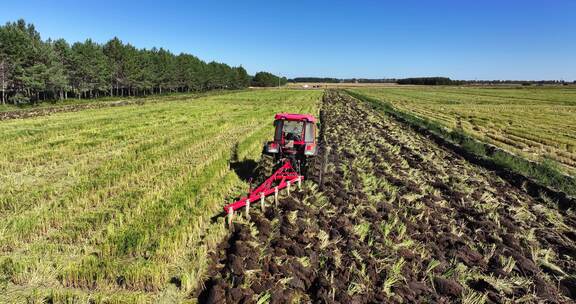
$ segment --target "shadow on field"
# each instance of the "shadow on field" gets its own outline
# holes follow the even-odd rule
[[[250,182],[252,180],[254,172],[257,166],[257,162],[251,159],[245,159],[247,160],[237,161],[231,161],[230,164],[230,169],[234,170],[240,179],[246,182]]]
[[[235,172],[240,179],[246,182],[250,183],[254,175],[254,173],[258,164],[255,160],[249,159],[239,160],[238,151],[239,147],[237,142],[231,149],[231,154],[229,166],[231,170],[235,171]]]

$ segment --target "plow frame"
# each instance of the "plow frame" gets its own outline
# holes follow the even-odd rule
[[[279,190],[286,188],[290,191],[291,184],[297,183],[299,187],[304,179],[304,177],[297,172],[292,165],[291,161],[285,158],[283,165],[279,168],[259,186],[249,192],[247,196],[241,198],[235,202],[225,206],[224,211],[229,214],[233,214],[233,212],[260,199],[263,209],[265,197],[275,194],[276,200]]]

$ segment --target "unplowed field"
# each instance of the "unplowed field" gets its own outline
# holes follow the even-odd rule
[[[559,169],[571,175],[576,174],[576,106],[576,89],[568,87],[500,88],[475,88],[469,87],[420,86],[414,87],[366,88],[354,89],[358,93],[390,103],[394,108],[435,122],[451,130],[460,130],[480,140],[535,161],[551,160],[559,165]]]
[[[576,300],[576,232],[576,217],[572,210],[559,210],[553,201],[543,198],[536,200],[490,172],[471,164],[425,137],[386,116],[376,113],[346,95],[329,91],[324,97],[321,116],[324,142],[314,165],[314,182],[308,181],[301,191],[293,191],[291,197],[285,193],[277,206],[270,205],[264,212],[253,210],[250,220],[240,219],[234,223],[232,234],[212,255],[211,277],[198,295],[201,302],[217,303],[256,302],[261,303],[308,302],[365,303],[383,302],[424,303],[437,302],[488,303],[551,302],[568,303]],[[325,172],[321,182],[318,176],[323,167]]]
[[[141,105],[90,109],[80,108],[62,113],[51,112],[39,117],[0,121],[0,303],[149,303],[186,301],[202,280],[207,266],[207,251],[218,244],[228,233],[223,224],[211,221],[229,195],[236,194],[247,186],[238,176],[230,163],[236,161],[247,161],[259,156],[262,143],[273,131],[271,121],[276,111],[314,113],[322,94],[317,91],[263,90],[232,93],[201,98],[191,95],[148,98]]]

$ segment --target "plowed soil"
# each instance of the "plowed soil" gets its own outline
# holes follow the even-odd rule
[[[50,107],[27,110],[23,110],[0,112],[0,121],[4,120],[29,118],[34,117],[51,115],[56,113],[71,112],[75,112],[83,110],[92,109],[96,109],[108,107],[112,107],[130,105],[138,104],[139,105],[143,104],[143,101],[133,100],[126,101],[106,102],[88,104],[84,104],[61,106]]]
[[[339,92],[330,91],[324,96],[321,118],[323,129],[323,144],[311,171],[317,175],[325,168],[323,179],[313,175],[301,191],[293,191],[289,197],[285,192],[277,207],[270,203],[264,212],[252,208],[250,219],[238,216],[229,239],[221,244],[212,255],[212,272],[199,293],[200,303],[279,303],[294,302],[365,303],[386,302],[409,303],[494,303],[527,302],[572,303],[576,298],[576,217],[572,209],[558,209],[555,203],[544,196],[535,199],[488,171],[472,164],[391,118],[374,112],[358,101]]]

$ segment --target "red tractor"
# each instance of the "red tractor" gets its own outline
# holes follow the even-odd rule
[[[291,163],[293,168],[303,176],[307,167],[307,160],[311,157],[315,156],[317,152],[316,131],[316,117],[306,114],[298,114],[280,113],[275,115],[274,127],[275,126],[274,140],[266,143],[263,149],[262,158],[271,159],[273,164],[272,169],[276,169],[274,165],[280,164],[282,159],[288,159]]]
[[[249,209],[250,204],[260,200],[261,206],[264,209],[264,198],[274,193],[277,200],[279,190],[286,188],[290,191],[290,186],[296,184],[300,185],[303,180],[306,173],[307,165],[309,158],[317,155],[317,144],[316,137],[317,133],[316,120],[314,116],[306,114],[298,114],[280,113],[275,115],[274,127],[275,125],[274,140],[266,143],[263,148],[261,162],[256,172],[267,177],[257,188],[251,189],[247,196],[242,198],[235,202],[224,207],[225,212],[229,214],[230,221],[234,211],[245,206]]]

